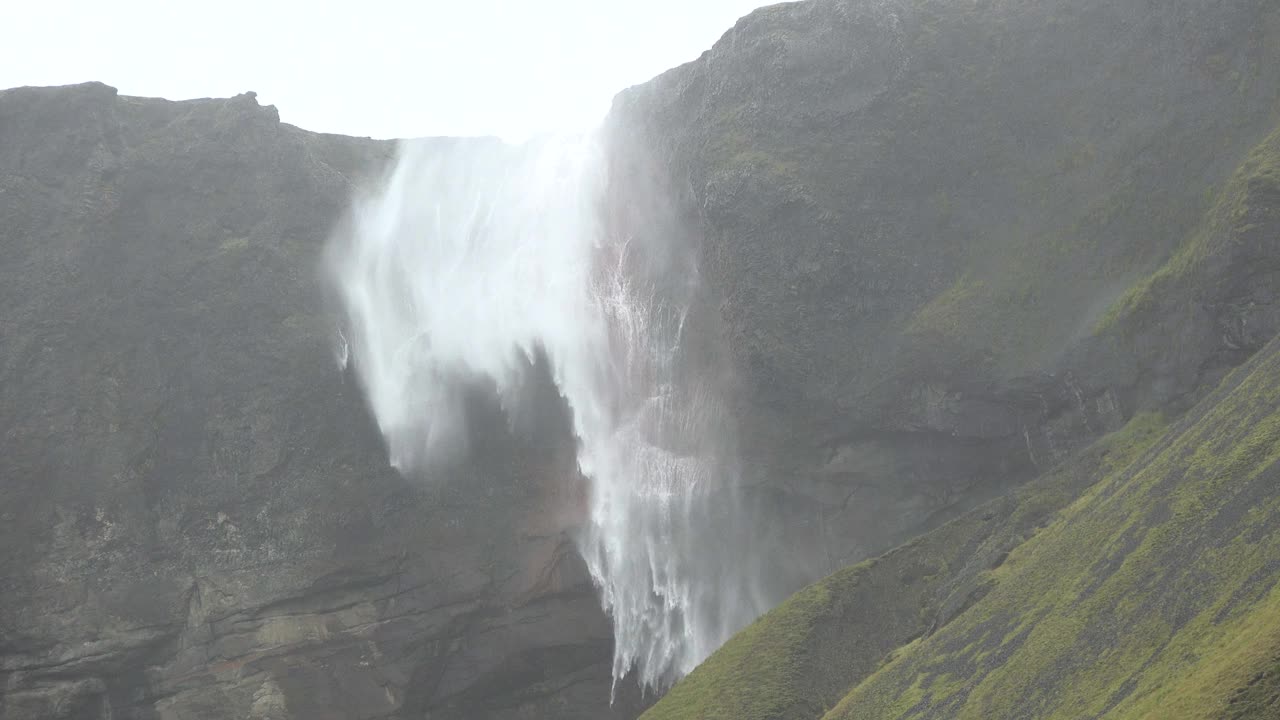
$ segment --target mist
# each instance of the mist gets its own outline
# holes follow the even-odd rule
[[[738,504],[738,472],[731,421],[725,409],[719,381],[726,372],[691,319],[698,296],[696,250],[679,228],[677,205],[656,177],[627,172],[625,201],[631,212],[612,212],[606,135],[597,133],[549,136],[515,146],[495,141],[403,142],[389,175],[354,204],[351,221],[332,243],[328,264],[347,316],[342,338],[397,469],[432,481],[432,467],[467,459],[467,387],[489,387],[512,419],[524,415],[526,375],[542,355],[571,414],[578,469],[589,485],[588,508],[574,537],[615,628],[614,682],[634,671],[643,686],[660,690],[691,669],[767,606],[759,588],[759,569]],[[635,208],[645,209],[639,224],[633,221]]]

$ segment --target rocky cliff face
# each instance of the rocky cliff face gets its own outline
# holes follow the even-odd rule
[[[177,103],[121,97],[109,86],[91,85],[0,92],[0,459],[0,718],[78,718],[627,717],[635,714],[625,701],[609,709],[611,630],[566,535],[579,494],[560,405],[546,387],[544,437],[513,436],[495,407],[473,413],[485,439],[471,463],[424,478],[402,478],[392,470],[354,381],[336,362],[337,326],[322,310],[319,253],[360,179],[378,171],[392,153],[390,144],[308,133],[280,123],[273,107],[260,107],[252,96]]]
[[[963,520],[887,561],[838,577],[839,617],[864,621],[820,625],[822,666],[854,669],[832,677],[808,672],[787,698],[834,703],[877,668],[883,654],[954,619],[990,591],[988,569],[1104,472],[1101,445],[1027,505],[1015,495],[974,516],[964,512],[1055,465],[1145,410],[1184,413],[1276,331],[1272,143],[1256,147],[1280,121],[1280,9],[1272,2],[812,0],[765,8],[745,18],[702,58],[621,95],[607,124],[619,172],[610,213],[641,232],[679,233],[698,248],[705,293],[690,320],[717,333],[700,352],[725,354],[740,446],[762,539],[779,561],[779,586],[795,585],[963,515]],[[568,537],[582,503],[562,406],[549,386],[533,383],[550,430],[513,434],[483,392],[476,392],[472,460],[419,479],[395,474],[353,380],[334,358],[339,342],[318,281],[320,251],[361,179],[375,176],[393,153],[389,144],[301,132],[250,97],[177,103],[125,97],[98,85],[0,92],[0,632],[1,718],[626,718],[641,709],[628,694],[610,707],[610,630]],[[645,227],[645,207],[627,204],[626,172],[660,175],[684,203],[676,227]],[[904,669],[881,677],[860,706],[913,685]],[[749,701],[778,677],[728,690]],[[764,659],[757,645],[736,645],[743,658]],[[945,637],[977,641],[965,625]]]
[[[738,380],[743,445],[761,495],[790,515],[787,524],[834,567],[891,546],[1041,472],[1143,408],[1182,409],[1270,337],[1271,271],[1257,264],[1258,277],[1223,269],[1212,288],[1184,286],[1164,302],[1194,307],[1164,325],[1120,330],[1107,311],[1203,227],[1202,218],[1243,157],[1274,126],[1280,111],[1280,14],[1273,2],[999,2],[815,0],[763,8],[743,19],[701,58],[619,96],[611,120],[616,132],[663,158],[687,186],[686,202],[701,221],[703,266],[711,303],[724,319]]]

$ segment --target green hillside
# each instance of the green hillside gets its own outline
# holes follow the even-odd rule
[[[1280,341],[1272,341],[1172,424],[1157,412],[1144,412],[1035,481],[881,557],[840,571],[805,589],[738,635],[676,687],[643,717],[652,720],[730,718],[741,720],[928,718],[1280,718],[1280,465]],[[1169,323],[1185,304],[1212,298],[1220,278],[1269,255],[1280,227],[1279,131],[1253,151],[1218,196],[1204,222],[1160,271],[1138,282],[1096,330],[1101,339],[1140,335],[1142,323]]]

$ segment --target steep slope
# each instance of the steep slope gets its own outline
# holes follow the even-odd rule
[[[644,718],[881,718],[1274,717],[1280,686],[1274,669],[1280,653],[1280,500],[1274,491],[1280,460],[1280,343],[1272,343],[1166,433],[1148,418],[1067,463],[1057,473],[876,560],[840,572],[797,595],[730,642],[650,710]],[[1086,477],[1101,478],[1074,502],[1067,502],[1071,487]],[[893,639],[903,645],[887,653]]]
[[[834,706],[829,718],[964,717],[1272,717],[1280,697],[1274,666],[1280,654],[1275,588],[1280,584],[1280,500],[1275,492],[1280,443],[1280,342],[1276,340],[1166,432],[1158,415],[1142,415],[1018,492],[987,505],[883,557],[845,570],[803,591],[733,640],[679,685],[645,718],[815,718]],[[1166,264],[1125,293],[1097,328],[1096,344],[1114,346],[1120,337],[1143,337],[1176,364],[1178,339],[1221,332],[1232,345],[1212,362],[1226,365],[1275,328],[1274,294],[1280,285],[1274,260],[1280,250],[1280,133],[1279,129],[1249,154],[1200,224]]]
[[[611,630],[567,535],[577,490],[563,412],[554,391],[541,387],[546,435],[515,438],[496,410],[478,398],[478,460],[430,478],[402,478],[391,469],[353,378],[336,362],[337,326],[324,312],[319,254],[360,178],[376,174],[392,153],[391,144],[308,133],[286,125],[251,96],[179,103],[123,97],[105,85],[0,92],[0,549],[0,718],[266,718],[634,716],[624,703],[609,709]]]
[[[1234,374],[1140,460],[1103,479],[1036,536],[1017,548],[990,575],[992,589],[978,603],[934,634],[908,646],[846,696],[827,718],[906,717],[985,718],[991,717],[1236,718],[1273,716],[1280,693],[1273,670],[1280,657],[1280,501],[1275,492],[1280,464],[1280,345],[1271,345],[1254,362]]]
[[[1014,563],[986,572],[1100,477],[1139,498],[1141,486],[1120,465],[1275,333],[1272,138],[1231,182],[1231,172],[1280,118],[1280,7],[1271,1],[1132,0],[808,0],[752,13],[700,59],[621,95],[608,122],[621,177],[608,210],[647,232],[676,233],[700,252],[705,294],[689,322],[724,333],[698,352],[727,353],[745,478],[779,588],[791,588],[940,526],[937,533],[809,589],[727,647],[654,710],[655,716],[814,717],[842,700],[850,713],[917,685],[946,629],[968,639],[963,619],[1010,600]],[[634,716],[638,703],[609,704],[609,626],[566,536],[581,505],[561,404],[551,387],[529,387],[549,421],[544,436],[513,436],[484,392],[476,392],[477,461],[423,481],[394,474],[350,375],[340,370],[316,271],[321,247],[360,178],[375,175],[392,152],[387,144],[307,133],[285,125],[251,97],[178,103],[124,97],[97,85],[0,93],[0,581],[0,717],[263,717],[603,718]],[[1020,686],[962,646],[950,671],[975,685],[943,699],[942,684],[906,694],[922,712],[978,711],[985,694]],[[684,190],[673,226],[644,227],[647,207],[626,192],[632,162]],[[1054,474],[969,516],[964,513],[1055,466]],[[1196,556],[1202,547],[1158,546],[1159,552]],[[1262,414],[1233,395],[1225,411]],[[1170,622],[1165,639],[1199,643]],[[1269,702],[1264,682],[1240,696]],[[1192,433],[1185,442],[1228,454]]]
[[[1001,498],[994,500],[883,556],[846,568],[801,591],[736,637],[678,685],[644,717],[658,719],[699,718],[799,720],[818,717],[837,703],[854,683],[873,674],[891,653],[952,619],[992,589],[987,573],[1104,474],[1125,467],[1163,434],[1166,422],[1159,415],[1135,417],[1125,428],[1102,439],[1053,472]]]
[[[1142,409],[1184,409],[1268,336],[1241,338],[1204,329],[1236,321],[1225,304],[1189,328],[1173,327],[1174,345],[1135,333],[1089,342],[1106,311],[1129,286],[1157,269],[1193,230],[1244,154],[1276,126],[1280,106],[1280,7],[1262,0],[1229,3],[965,0],[814,0],[762,8],[742,20],[703,57],[619,96],[611,122],[649,150],[688,185],[687,202],[701,220],[703,267],[712,304],[723,316],[739,385],[739,418],[750,479],[769,502],[789,509],[794,534],[779,544],[811,547],[834,568],[894,546],[1049,468]]]

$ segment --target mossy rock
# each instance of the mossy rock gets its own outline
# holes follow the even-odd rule
[[[874,561],[849,568],[800,593],[732,640],[648,712],[646,718],[1128,718],[1273,718],[1280,635],[1280,481],[1280,345],[1278,340],[1229,377],[1190,413],[1170,427],[1157,415],[1142,415],[1039,481]],[[889,636],[901,640],[896,650],[881,651]],[[831,698],[842,686],[848,690],[832,709]]]
[[[1166,424],[1161,416],[1146,413],[1077,456],[1073,462],[1008,496],[993,501],[882,557],[850,567],[808,587],[740,633],[680,683],[644,716],[647,720],[689,718],[775,719],[814,718],[833,707],[850,686],[902,652],[909,643],[945,622],[990,590],[989,568],[1001,564],[1009,551],[1075,498],[1099,473],[1128,464],[1159,437]]]
[[[1261,224],[1280,216],[1280,127],[1270,136],[1250,153],[1224,189],[1219,193],[1211,210],[1201,224],[1162,266],[1130,287],[1108,310],[1098,322],[1094,332],[1101,334],[1112,331],[1131,332],[1149,322],[1152,314],[1171,303],[1184,302],[1198,294],[1206,279],[1215,273],[1208,266],[1215,260],[1228,267],[1241,239]]]
[[[1280,497],[1274,492],[1280,469],[1280,346],[1273,343],[1252,363],[1235,374],[1137,460],[1111,472],[1056,517],[1052,524],[1017,548],[992,575],[995,587],[971,608],[854,687],[827,718],[1079,718],[1222,718],[1252,706],[1242,717],[1263,717],[1256,683],[1272,670],[1280,652]]]

